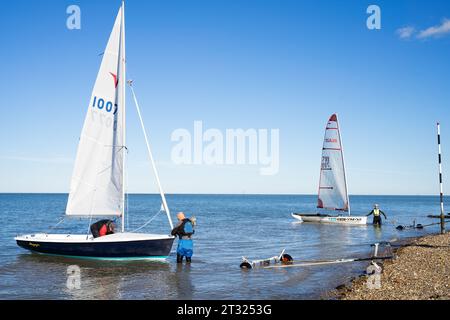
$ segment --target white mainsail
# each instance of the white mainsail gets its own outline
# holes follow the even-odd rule
[[[125,66],[123,5],[119,11],[106,47],[94,87],[81,135],[74,167],[66,211],[66,215],[87,216],[119,216],[123,214],[124,198],[124,178],[125,130]]]
[[[322,155],[320,175],[318,199],[318,203],[317,207],[326,209],[335,210],[349,211],[349,203],[344,164],[343,151],[337,115],[333,114],[328,121],[325,132]]]

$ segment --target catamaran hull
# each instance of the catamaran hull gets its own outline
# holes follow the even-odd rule
[[[353,225],[367,225],[367,216],[335,216],[316,214],[309,214],[293,213],[292,216],[297,219],[301,219],[303,222],[324,223],[334,224]]]
[[[88,239],[84,241],[60,241],[53,239],[49,241],[40,237],[24,236],[15,238],[17,243],[21,247],[36,253],[83,258],[112,259],[165,259],[170,253],[174,241],[174,237],[168,237],[152,239],[144,239],[125,241],[96,241],[96,239]]]

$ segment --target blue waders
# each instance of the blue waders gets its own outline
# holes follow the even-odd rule
[[[189,262],[191,261],[191,258],[193,254],[193,240],[191,239],[179,239],[177,250],[177,262],[180,258],[181,261],[178,262],[182,262],[183,257],[186,257],[186,261]]]
[[[178,245],[177,250],[177,263],[181,263],[184,257],[186,257],[186,262],[191,263],[191,258],[193,254],[193,241],[191,237],[194,233],[192,222],[188,219],[184,219],[179,225],[172,230],[172,235],[178,235],[179,237]]]

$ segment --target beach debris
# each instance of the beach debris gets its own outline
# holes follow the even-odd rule
[[[422,229],[426,226],[435,225],[433,224],[426,225],[420,224],[421,223],[416,224],[416,220],[413,220],[413,224],[409,225],[399,225],[395,228],[400,231],[408,229]]]
[[[441,218],[441,215],[436,215],[430,214],[426,216],[429,218]],[[446,213],[448,214],[444,215],[445,220],[446,219],[450,219],[450,213]]]
[[[285,249],[284,248],[280,254],[281,255],[271,257],[266,259],[252,260],[247,259],[249,258],[243,257],[240,266],[241,269],[252,269],[256,267],[261,267],[276,263],[288,264],[293,262],[293,259],[289,254],[285,253]]]
[[[328,260],[318,260],[298,261],[298,263],[294,263],[293,259],[288,255],[284,254],[284,249],[280,256],[276,256],[268,259],[262,260],[257,260],[251,261],[244,257],[240,267],[247,269],[251,269],[257,266],[266,269],[282,268],[303,267],[311,266],[328,265],[346,263],[354,262],[359,261],[370,261],[390,259],[394,257],[391,246],[390,242],[381,242],[370,245],[374,248],[373,254],[369,257],[361,258],[362,257],[354,258],[344,258]],[[379,254],[382,247],[385,254],[381,255]],[[278,262],[281,261],[281,264],[271,264],[272,261]],[[283,255],[286,259],[284,262],[282,259]]]

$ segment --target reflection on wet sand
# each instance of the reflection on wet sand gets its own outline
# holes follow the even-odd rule
[[[374,226],[374,235],[376,240],[382,240],[382,236],[383,236],[381,228],[379,225],[375,225],[377,226]]]
[[[191,264],[177,264],[175,268],[175,279],[177,290],[178,295],[177,299],[182,299],[191,300],[193,297],[193,293],[194,289],[192,284],[191,275]]]

